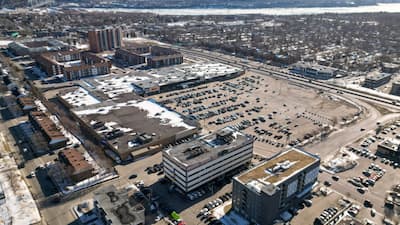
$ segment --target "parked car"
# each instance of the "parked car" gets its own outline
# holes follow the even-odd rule
[[[133,174],[129,176],[129,179],[133,179],[137,178],[137,174]]]

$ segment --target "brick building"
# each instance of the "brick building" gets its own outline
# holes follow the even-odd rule
[[[58,128],[56,125],[45,113],[37,111],[33,111],[29,113],[29,119],[34,127],[41,131],[48,142],[48,147],[52,150],[64,147],[66,146],[68,140],[62,133]]]
[[[92,52],[98,53],[103,51],[107,51],[119,48],[122,46],[122,36],[121,29],[119,28],[108,28],[104,29],[100,29],[92,30],[88,31],[89,45]]]
[[[58,75],[62,74],[66,80],[74,80],[89,76],[102,75],[110,73],[111,62],[92,53],[88,52],[82,52],[78,50],[72,51],[45,53],[38,57],[37,62],[43,70],[45,70],[49,77],[50,76]]]
[[[65,174],[75,182],[78,182],[86,179],[91,177],[95,175],[93,166],[89,163],[79,151],[75,149],[68,148],[59,152],[58,157],[60,164],[61,164]]]

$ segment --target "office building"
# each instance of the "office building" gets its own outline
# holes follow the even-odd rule
[[[46,72],[48,76],[63,75],[65,80],[74,80],[90,76],[103,75],[110,73],[111,66],[111,62],[92,53],[88,52],[83,52],[76,50],[72,51],[58,52],[46,53],[42,54],[38,57],[37,62],[42,69]]]
[[[290,69],[291,72],[303,75],[314,79],[318,79],[325,80],[334,78],[338,75],[339,71],[339,69],[334,68],[320,65],[318,64],[306,62],[300,62],[293,64]]]
[[[43,135],[46,139],[48,143],[48,147],[52,150],[64,147],[66,146],[68,140],[59,129],[56,125],[45,113],[37,111],[33,111],[29,113],[29,121],[30,119],[32,125],[37,129],[42,132]]]
[[[371,89],[380,87],[381,86],[387,83],[391,80],[391,76],[393,75],[386,73],[382,73],[378,71],[373,71],[375,72],[369,72],[371,73],[367,74],[366,78],[363,84],[363,87],[371,88]]]
[[[135,193],[138,193],[138,190],[133,188],[130,189],[126,188],[117,189],[114,185],[103,188],[94,193],[94,205],[95,207],[94,211],[99,219],[100,217],[102,221],[105,225],[145,225],[145,208],[142,203],[135,198]]]
[[[319,157],[298,149],[290,149],[281,153],[267,161],[233,178],[233,194],[232,201],[233,209],[254,224],[265,225],[273,224],[273,221],[277,219],[287,220],[291,217],[287,210],[298,205],[306,196],[310,194],[313,186],[317,180],[319,172],[320,161]]]
[[[175,185],[185,192],[189,192],[218,178],[222,178],[228,173],[250,162],[253,154],[253,139],[240,132],[237,131],[230,127],[226,127],[208,135],[202,136],[189,142],[175,146],[163,151],[163,156],[164,170],[166,177],[172,181]]]
[[[65,176],[71,179],[75,182],[79,182],[95,175],[93,167],[77,149],[68,148],[63,150],[58,153],[58,158]]]
[[[92,30],[88,31],[88,35],[90,50],[93,52],[97,53],[105,51],[109,51],[114,49],[121,48],[122,44],[122,36],[121,29],[119,28],[108,28],[104,29],[100,29]]]

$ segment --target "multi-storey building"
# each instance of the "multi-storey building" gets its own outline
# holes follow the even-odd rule
[[[122,61],[128,65],[130,66],[135,65],[144,64],[146,60],[146,57],[141,53],[137,51],[135,50],[137,49],[117,49],[115,54],[115,58]]]
[[[184,143],[165,150],[163,154],[164,171],[167,178],[171,180],[175,185],[185,192],[189,192],[217,178],[222,177],[228,173],[250,162],[253,154],[253,139],[250,137],[229,127],[227,127],[217,131],[213,134],[202,136],[189,142]]]
[[[339,70],[335,68],[325,66],[313,63],[305,62],[297,62],[291,66],[291,72],[297,73],[311,78],[325,80],[333,78],[335,78],[339,72]]]
[[[65,80],[74,80],[89,76],[102,75],[110,73],[111,66],[111,62],[92,53],[88,52],[83,52],[76,50],[75,51],[55,52],[42,54],[38,57],[37,62],[42,69],[45,70],[48,76],[63,75]]]
[[[167,48],[156,46],[152,46],[151,49],[151,55],[147,57],[147,65],[152,68],[158,68],[166,66],[181,64],[183,63],[183,55],[179,52],[169,48]]]
[[[96,53],[104,51],[107,51],[119,48],[122,46],[122,38],[121,29],[119,28],[107,28],[105,29],[100,29],[92,30],[88,31],[89,44],[90,48],[91,51]]]
[[[392,87],[390,93],[390,94],[400,96],[400,80],[396,80],[392,83]]]
[[[310,194],[313,186],[317,179],[319,172],[320,159],[316,156],[298,149],[290,149],[281,153],[267,161],[233,178],[233,209],[255,224],[266,225],[272,224],[274,220],[283,217],[287,218],[287,210],[303,201],[306,196]]]
[[[95,175],[93,166],[88,162],[82,154],[82,153],[77,150],[72,148],[68,148],[63,150],[58,153],[58,157],[59,161],[62,166],[63,172],[65,173],[66,177],[70,178],[75,182],[79,182]]]
[[[369,72],[371,73],[367,74],[366,78],[363,84],[364,87],[371,88],[376,88],[381,86],[387,83],[391,80],[391,77],[392,75],[388,73],[382,73],[378,71],[373,71],[375,72]]]

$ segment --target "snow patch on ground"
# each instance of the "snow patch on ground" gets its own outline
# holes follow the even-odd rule
[[[8,156],[0,159],[0,183],[4,192],[5,196],[5,203],[0,206],[0,224],[4,225],[19,224],[34,224],[40,222],[41,218],[38,210],[30,192],[26,184],[22,178],[20,173],[17,168],[14,160]]]

